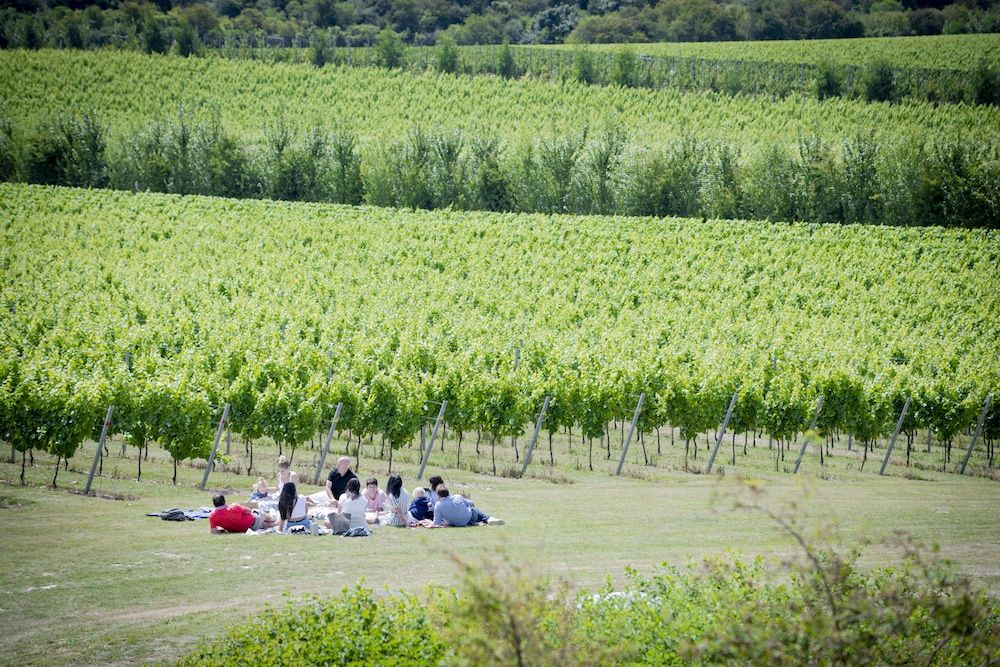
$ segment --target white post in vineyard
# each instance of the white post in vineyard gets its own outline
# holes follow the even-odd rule
[[[799,470],[801,462],[807,447],[809,439],[804,433],[803,442],[795,464],[793,474],[797,474]],[[815,430],[819,414],[822,408],[824,398],[823,396],[819,396],[812,420],[809,429],[811,431]]]
[[[706,469],[706,473],[710,473],[712,469],[719,448],[724,437],[733,411],[737,401],[738,393],[738,389],[732,397],[720,429],[717,435],[715,446],[711,455]]]
[[[906,414],[911,402],[911,398],[907,396],[897,422],[894,432],[887,447],[887,451],[880,469],[879,475],[884,475],[886,467],[888,463],[897,438],[901,430]]]
[[[616,471],[616,476],[620,476],[621,472],[634,431],[637,425],[638,420],[644,400],[644,393],[641,393],[637,404],[633,418],[631,422],[629,431],[623,446],[620,458]]]
[[[97,468],[98,463],[102,455],[104,446],[111,422],[114,406],[110,405],[103,425],[102,430],[95,454],[85,487],[84,494],[89,495],[92,486],[92,482]]]
[[[429,442],[423,454],[422,462],[417,475],[417,481],[421,480],[431,452],[433,448],[433,444],[443,418],[447,404],[447,400],[443,400],[441,404],[437,418],[433,427]]]
[[[534,447],[537,441],[540,431],[551,397],[547,394],[544,399],[542,407],[538,417],[532,438],[530,442],[524,459],[519,477],[523,477],[530,461]]]
[[[209,476],[213,467],[219,443],[228,420],[230,405],[226,404],[223,411],[211,451],[200,487],[203,490],[205,490]]]
[[[314,477],[314,484],[318,484],[329,449],[335,429],[340,417],[342,411],[343,403],[339,402],[336,407],[334,416],[331,423],[324,445]]]
[[[992,403],[992,395],[988,395],[985,401],[984,406],[979,418],[975,432],[968,448],[959,473],[964,475],[969,460],[975,445],[981,433],[984,422]]]

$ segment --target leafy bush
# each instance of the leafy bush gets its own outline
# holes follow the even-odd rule
[[[403,664],[495,665],[594,665],[620,663],[643,665],[720,664],[983,664],[1000,652],[1000,607],[983,593],[975,591],[947,565],[903,535],[894,535],[885,545],[894,556],[894,567],[867,573],[856,566],[863,548],[846,549],[823,537],[812,537],[796,518],[803,515],[793,506],[779,513],[764,505],[750,486],[747,495],[735,505],[769,515],[801,548],[801,560],[787,563],[784,577],[773,577],[759,557],[751,562],[732,554],[679,568],[664,564],[648,576],[627,568],[625,589],[614,590],[609,582],[595,594],[571,594],[566,584],[536,577],[502,556],[490,556],[477,566],[456,559],[462,577],[460,592],[431,588],[423,602],[405,593],[378,597],[360,585],[331,600],[313,599],[265,614],[259,621],[232,630],[225,638],[190,655],[182,664],[241,664],[270,662],[358,664],[387,661]]]
[[[866,100],[870,101],[893,102],[899,98],[895,78],[895,69],[887,61],[875,61],[868,69],[864,78],[864,95]]]
[[[303,603],[289,603],[284,609],[273,609],[251,622],[233,629],[220,641],[205,646],[181,661],[179,665],[314,664],[360,665],[377,664],[438,664],[445,653],[445,646],[417,598],[406,595],[379,596],[359,583],[354,589],[344,589],[337,598],[309,598]]]
[[[51,123],[41,125],[27,138],[23,158],[24,178],[29,182],[45,184],[68,185],[86,187],[104,187],[108,181],[105,138],[103,129],[94,117],[88,114],[80,116],[61,116]]]

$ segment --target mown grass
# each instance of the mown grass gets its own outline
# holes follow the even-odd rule
[[[447,554],[474,560],[500,550],[538,572],[564,578],[577,587],[594,587],[609,577],[620,583],[625,565],[648,569],[661,562],[678,564],[731,549],[780,561],[797,553],[792,541],[763,516],[731,511],[736,470],[726,460],[732,449],[719,452],[724,474],[696,475],[678,470],[684,447],[661,437],[659,467],[642,466],[641,449],[634,443],[622,478],[611,475],[618,455],[613,434],[611,462],[595,448],[595,473],[586,471],[586,450],[575,436],[572,449],[562,433],[555,440],[556,467],[540,464],[549,454],[544,440],[525,480],[480,474],[491,467],[488,443],[475,455],[475,434],[464,439],[462,469],[455,469],[455,440],[450,433],[442,453],[436,444],[428,474],[438,472],[490,512],[508,520],[506,527],[432,531],[379,528],[370,540],[266,536],[210,536],[205,521],[172,524],[143,514],[172,506],[194,507],[210,504],[210,490],[223,488],[233,500],[246,497],[245,445],[235,440],[229,464],[211,474],[209,491],[198,490],[204,463],[180,466],[178,486],[170,484],[172,469],[164,452],[153,446],[143,468],[143,482],[135,482],[135,449],[121,457],[118,441],[112,442],[92,498],[80,495],[94,449],[88,444],[59,475],[59,489],[49,489],[55,460],[40,454],[27,472],[27,486],[17,484],[21,464],[0,463],[0,513],[3,565],[0,569],[0,621],[6,629],[0,647],[10,664],[110,664],[169,660],[283,597],[311,593],[331,595],[361,579],[378,588],[417,590],[430,583],[452,585],[459,577]],[[1000,500],[1000,485],[985,476],[964,477],[931,469],[931,458],[941,455],[937,445],[919,469],[893,464],[888,477],[877,477],[878,460],[870,460],[862,474],[849,454],[838,450],[823,472],[813,451],[798,478],[774,470],[765,435],[745,458],[738,452],[740,473],[761,481],[775,507],[798,501],[814,527],[837,526],[845,541],[880,537],[894,530],[906,530],[923,542],[940,544],[942,554],[983,587],[1000,592],[1000,522],[994,510]],[[376,441],[362,443],[359,474],[385,479],[387,468]],[[412,488],[419,454],[416,446],[394,453],[394,467]],[[258,442],[254,452],[255,467],[269,472],[278,451]],[[307,447],[296,452],[292,467],[305,474],[318,455]],[[891,553],[873,546],[863,561],[869,565],[890,565]],[[509,441],[497,450],[501,471],[515,467]],[[344,449],[344,440],[337,439],[329,462]],[[707,459],[701,438],[698,466]]]

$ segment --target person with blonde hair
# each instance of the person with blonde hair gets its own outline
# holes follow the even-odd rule
[[[276,498],[280,496],[283,487],[286,483],[291,482],[297,485],[300,484],[300,478],[298,474],[290,469],[290,462],[284,455],[280,455],[277,462],[277,472],[276,483],[274,487],[268,486],[265,479],[262,475],[252,488],[251,500],[256,500],[268,497]]]

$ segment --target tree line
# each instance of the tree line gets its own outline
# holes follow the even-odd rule
[[[32,183],[172,193],[436,209],[756,219],[911,226],[1000,227],[1000,206],[995,183],[1000,182],[1000,144],[979,145],[957,139],[905,139],[890,143],[865,134],[837,143],[814,136],[801,136],[790,145],[769,144],[750,154],[734,144],[686,137],[652,149],[631,145],[622,129],[614,124],[510,145],[495,137],[413,127],[397,140],[363,143],[358,135],[342,128],[317,126],[299,131],[279,122],[267,128],[262,142],[251,142],[229,132],[217,116],[198,120],[180,113],[110,139],[108,129],[92,115],[64,115],[31,128],[0,120],[0,179]]]
[[[0,8],[0,48],[96,48],[110,45],[151,50],[196,49],[203,44],[217,47],[235,40],[256,45],[303,46],[314,29],[332,30],[339,45],[373,45],[381,29],[390,28],[411,44],[434,44],[444,35],[460,44],[521,43],[691,41],[804,39],[995,32],[1000,30],[1000,5],[994,0],[949,3],[941,0],[582,0],[516,0],[509,2],[442,0],[314,0],[297,1],[217,0],[212,2],[107,0],[89,3],[72,0],[14,0]]]

